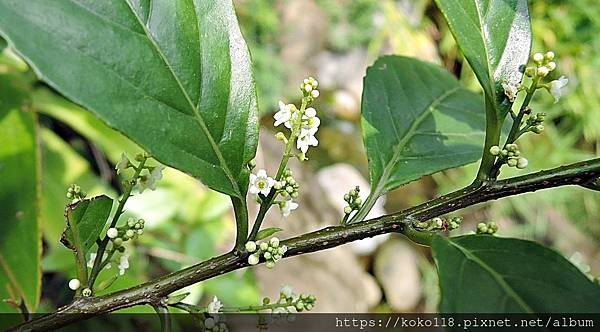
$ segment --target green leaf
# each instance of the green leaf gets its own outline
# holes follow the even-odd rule
[[[0,52],[2,52],[7,45],[6,41],[2,38],[0,36]]]
[[[166,303],[170,305],[178,303],[185,299],[189,294],[190,296],[190,292],[186,292],[184,293],[177,294],[175,295],[169,296]]]
[[[91,110],[106,123],[124,133],[163,163],[198,177],[212,189],[240,198],[245,197],[248,179],[247,162],[255,156],[258,132],[255,89],[248,50],[239,29],[231,1],[174,0],[170,1],[150,1],[34,0],[25,2],[18,0],[0,0],[0,32],[14,49],[25,57],[42,79],[70,99]]]
[[[11,75],[0,75],[0,312],[11,312],[15,310],[2,300],[10,300],[18,305],[22,300],[29,311],[35,311],[39,302],[41,283],[40,259],[42,251],[41,234],[39,219],[40,174],[37,119],[35,113],[29,112],[25,105],[27,93],[22,87],[19,77]]]
[[[278,232],[282,231],[283,229],[276,227],[272,227],[270,228],[266,228],[261,230],[257,233],[256,240],[261,240],[271,236]]]
[[[498,115],[506,115],[510,107],[510,103],[506,100],[501,83],[505,82],[512,84],[520,83],[522,76],[521,67],[527,64],[530,53],[532,37],[530,17],[527,0],[436,0],[436,3],[444,15],[457,43],[476,75],[485,93],[494,103]]]
[[[555,312],[570,313],[591,313],[600,311],[600,287],[592,282],[572,264],[558,253],[535,242],[484,235],[473,235],[450,238],[438,237],[433,239],[432,247],[438,270],[442,295],[440,311],[448,313],[508,313],[551,313]]]
[[[62,236],[61,241],[66,247],[75,251],[81,252],[85,255],[89,249],[95,242],[104,227],[112,209],[113,200],[106,196],[102,195],[97,197],[80,201],[66,207],[65,212],[65,216],[67,220],[67,226]]]
[[[485,134],[485,115],[483,111],[483,99],[476,94],[461,87],[456,79],[441,67],[411,58],[392,56],[381,58],[368,69],[364,82],[362,109],[362,130],[368,158],[373,193],[378,196],[399,186],[429,174],[473,162],[480,158]]]

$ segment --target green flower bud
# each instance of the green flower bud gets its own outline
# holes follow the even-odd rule
[[[259,260],[259,256],[255,254],[253,254],[248,257],[248,264],[253,265],[254,265],[258,264]]]
[[[546,77],[549,73],[549,68],[545,66],[542,66],[538,68],[537,73],[538,76],[544,78],[542,77]]]
[[[527,67],[525,71],[525,75],[528,77],[532,77],[536,75],[537,68],[535,67]]]
[[[260,250],[265,251],[269,248],[269,245],[265,242],[263,242],[259,244],[259,246]]]
[[[120,247],[123,243],[123,239],[119,237],[118,237],[114,239],[113,240],[113,245],[116,247]]]
[[[269,252],[265,252],[263,255],[263,256],[266,260],[270,260],[272,258],[272,254]]]
[[[492,155],[497,156],[500,154],[501,150],[499,146],[492,146],[489,150]]]
[[[349,194],[344,194],[343,198],[344,200],[344,201],[348,202],[350,201],[350,197]]]
[[[528,160],[525,158],[521,157],[517,159],[517,162],[516,167],[520,169],[523,169],[527,167],[528,165]]]
[[[535,133],[538,134],[542,133],[544,129],[544,126],[542,125],[537,125],[533,127],[530,130]]]
[[[286,142],[287,141],[287,137],[281,132],[277,132],[275,136],[277,140]]]
[[[346,206],[343,211],[344,211],[344,214],[350,214],[353,210],[350,206]]]
[[[550,61],[554,60],[555,56],[555,53],[551,51],[549,51],[545,53],[544,58],[546,61]]]
[[[535,53],[533,56],[533,61],[539,64],[541,64],[542,63],[544,59],[544,55],[541,53]]]
[[[275,265],[276,264],[272,261],[267,261],[265,264],[266,267],[270,269],[272,269]]]
[[[274,186],[275,190],[281,190],[283,187],[283,183],[281,181],[277,181],[274,185],[273,188]]]
[[[137,235],[143,235],[144,232],[143,229],[138,229],[136,232]]]
[[[127,230],[125,234],[128,238],[132,238],[135,234],[134,231],[130,229],[131,230]]]
[[[299,196],[299,195],[297,191],[294,192],[289,195],[293,198],[298,198]]]
[[[256,161],[257,160],[253,159],[248,162],[248,166],[252,169],[256,167]]]
[[[272,247],[277,248],[279,246],[280,242],[280,240],[276,237],[274,237],[270,239],[270,242],[269,242]]]
[[[512,158],[507,161],[507,165],[510,167],[514,167],[517,166],[518,161],[516,160],[518,159]]]
[[[252,253],[256,251],[257,247],[256,243],[254,241],[250,241],[246,243],[245,246],[246,251],[249,251],[247,252]]]
[[[129,218],[127,222],[127,226],[130,228],[133,228],[135,225],[135,220],[133,218]]]
[[[289,193],[292,194],[290,193],[294,192],[294,188],[291,186],[287,186],[285,190]]]
[[[555,70],[557,66],[555,62],[551,61],[547,63],[546,66],[547,67],[549,71],[553,71]]]
[[[362,204],[362,200],[359,196],[358,198],[356,198],[354,202],[357,207],[358,207]]]

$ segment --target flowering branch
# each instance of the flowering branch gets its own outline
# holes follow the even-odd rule
[[[433,233],[414,232],[413,225],[469,206],[488,201],[543,189],[569,185],[589,186],[598,182],[600,177],[600,158],[499,181],[485,182],[467,187],[394,214],[344,226],[329,227],[283,241],[281,245],[288,247],[284,257],[289,257],[330,248],[361,239],[387,233],[401,233],[418,242],[427,245]],[[56,312],[38,317],[15,328],[12,330],[43,330],[54,329],[81,320],[120,309],[143,304],[160,305],[169,294],[192,284],[248,266],[248,253],[233,251],[137,286],[107,295],[97,297],[79,298],[72,303],[60,308]],[[420,239],[413,238],[414,233],[419,233]]]

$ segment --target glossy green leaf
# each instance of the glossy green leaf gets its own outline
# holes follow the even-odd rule
[[[256,240],[261,240],[271,236],[278,232],[282,231],[283,229],[276,227],[269,227],[271,228],[266,228],[261,230],[257,233]]]
[[[484,235],[473,235],[450,238],[436,237],[433,241],[432,246],[434,257],[437,263],[442,295],[440,311],[448,313],[533,313],[585,313],[600,312],[600,286],[592,282],[572,264],[558,253],[535,242]]]
[[[35,311],[39,302],[41,283],[40,259],[42,250],[41,231],[39,224],[39,205],[40,183],[37,118],[25,105],[27,94],[22,88],[17,76],[0,74],[0,312],[8,312],[15,311],[4,300],[10,300],[18,304],[23,300],[28,311]]]
[[[373,193],[380,195],[401,185],[439,171],[473,162],[480,158],[485,134],[485,114],[483,110],[483,99],[478,95],[461,87],[456,79],[441,67],[411,58],[392,56],[388,56],[380,59],[368,69],[364,82],[362,109],[362,130],[368,158]]]
[[[25,57],[41,78],[70,99],[91,110],[106,123],[124,133],[162,162],[196,176],[213,189],[238,197],[245,197],[248,178],[247,162],[255,156],[258,132],[255,91],[248,50],[239,29],[231,1],[212,1],[190,0],[156,1],[33,0],[25,2],[18,0],[0,0],[0,32],[14,49]]]
[[[510,106],[503,93],[502,82],[517,84],[521,81],[522,75],[521,67],[527,64],[531,47],[532,35],[528,4],[528,0],[435,0],[438,6],[444,15],[453,34],[461,50],[475,73],[487,96],[494,102],[497,112],[505,115]]]
[[[69,205],[65,210],[65,215],[67,222],[67,226],[62,236],[61,241],[66,247],[75,251],[81,250],[85,256],[91,246],[95,243],[106,223],[112,208],[113,200],[108,197],[103,195],[89,199],[85,199],[76,203]]]
[[[6,41],[2,38],[0,36],[0,52],[2,52],[7,45]]]

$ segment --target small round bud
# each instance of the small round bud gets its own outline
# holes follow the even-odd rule
[[[118,237],[114,239],[113,240],[113,245],[116,247],[118,247],[122,245],[123,243],[123,239],[119,237]]]
[[[277,132],[275,136],[277,140],[282,141],[287,141],[287,139],[284,133],[280,132]]]
[[[277,248],[279,246],[280,242],[280,240],[276,237],[274,237],[270,239],[270,245],[273,247]]]
[[[546,61],[550,61],[554,60],[555,56],[555,53],[551,51],[549,51],[545,53],[544,58]]]
[[[350,206],[346,206],[343,211],[344,211],[345,214],[350,214],[353,210]]]
[[[350,198],[349,194],[344,194],[343,199],[345,200],[343,201],[349,202]]]
[[[546,66],[547,67],[549,71],[553,71],[555,70],[557,66],[555,62],[551,61],[547,63]]]
[[[113,239],[117,237],[118,235],[118,230],[116,228],[112,227],[108,229],[106,234],[108,238]]]
[[[537,71],[537,75],[540,77],[545,77],[549,74],[549,70],[548,67],[544,66],[540,66]]]
[[[537,68],[535,67],[527,67],[525,71],[525,75],[528,77],[532,77],[536,75]]]
[[[309,92],[311,92],[313,90],[313,86],[310,84],[305,84],[304,87],[304,91]]]
[[[273,188],[274,186],[275,190],[281,190],[283,186],[283,183],[280,181],[278,181],[274,184]]]
[[[265,252],[263,255],[266,260],[270,260],[272,258],[272,254],[269,252]]]
[[[298,192],[294,192],[289,195],[293,198],[298,198],[299,196]]]
[[[354,203],[358,206],[360,206],[362,203],[362,199],[359,197],[355,199]]]
[[[266,267],[270,269],[272,269],[275,265],[276,264],[272,261],[267,261],[265,264]]]
[[[500,154],[501,150],[499,146],[492,146],[489,150],[492,155],[497,156]]]
[[[256,251],[257,247],[256,243],[254,241],[250,241],[246,243],[245,246],[246,251],[249,251],[247,252],[252,253]]]
[[[259,260],[259,256],[255,254],[253,254],[248,257],[248,264],[253,265],[254,265],[258,264]]]
[[[517,159],[512,158],[507,161],[507,164],[509,167],[513,167],[517,166]]]
[[[92,294],[92,290],[90,288],[86,288],[82,290],[82,296],[86,297],[90,297]]]
[[[143,235],[144,232],[143,229],[138,229],[136,232],[136,233],[138,236]]]
[[[316,99],[317,98],[318,98],[320,94],[319,90],[312,90],[311,92],[311,96]]]
[[[259,245],[260,250],[265,251],[269,248],[268,244],[265,242],[261,242]]]
[[[133,228],[135,225],[135,220],[133,218],[129,218],[127,222],[127,226],[131,228]]]
[[[130,229],[131,230],[127,230],[125,234],[128,238],[130,238],[134,237],[135,233],[134,231]]]
[[[530,130],[535,133],[538,134],[539,134],[544,130],[544,126],[542,125],[537,125],[533,127]]]
[[[533,61],[537,63],[542,63],[544,59],[544,55],[541,53],[535,53],[533,56]]]
[[[71,279],[68,284],[68,287],[72,290],[76,290],[80,288],[81,284],[81,282],[77,279]]]
[[[528,165],[528,160],[526,158],[520,157],[522,158],[518,158],[517,161],[516,167],[520,169],[525,169]]]

